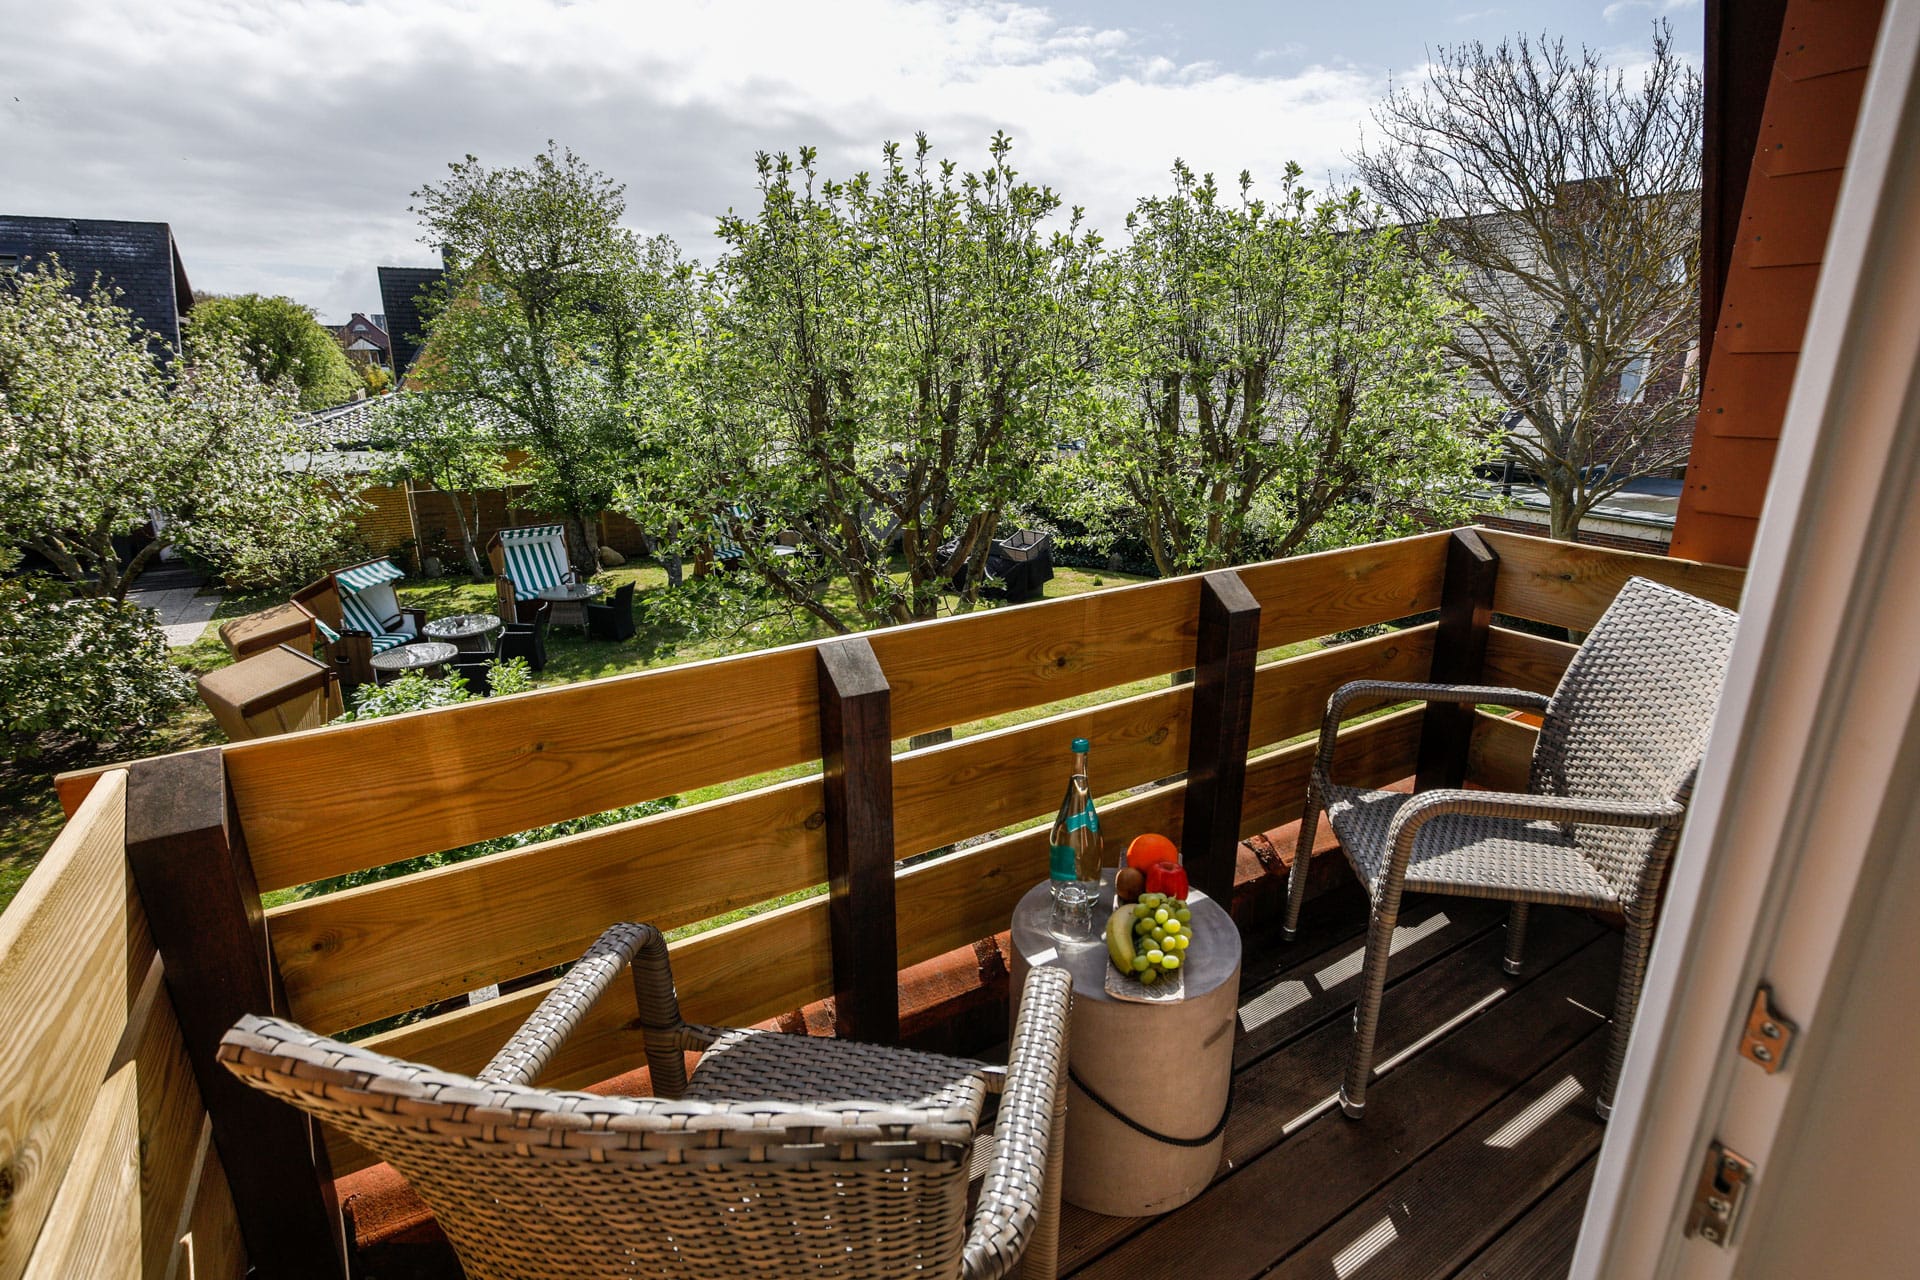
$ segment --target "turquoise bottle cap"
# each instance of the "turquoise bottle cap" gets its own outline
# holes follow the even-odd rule
[[[1071,750],[1075,753],[1085,753],[1090,751],[1090,741],[1085,738],[1076,738],[1072,741]]]

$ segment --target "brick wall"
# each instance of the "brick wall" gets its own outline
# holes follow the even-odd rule
[[[412,541],[413,532],[404,491],[397,486],[379,485],[361,490],[357,496],[364,505],[354,516],[354,524],[376,555],[392,555],[401,545]]]

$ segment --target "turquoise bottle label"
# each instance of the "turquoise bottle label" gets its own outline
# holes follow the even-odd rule
[[[1050,880],[1073,882],[1076,878],[1076,861],[1075,852],[1071,846],[1052,844],[1050,848]]]

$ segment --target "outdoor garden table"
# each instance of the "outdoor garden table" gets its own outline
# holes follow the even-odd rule
[[[566,583],[540,592],[537,598],[552,603],[551,625],[578,625],[585,631],[588,621],[585,605],[604,593],[604,588],[595,583]]]
[[[430,641],[402,645],[374,656],[370,661],[377,685],[383,685],[407,672],[420,671],[429,676],[444,676],[444,664],[456,656],[459,651],[453,644],[437,641]]]
[[[1241,963],[1239,931],[1225,910],[1196,889],[1189,895],[1194,943],[1183,958],[1185,998],[1172,1003],[1139,1003],[1116,999],[1104,989],[1109,958],[1103,941],[1063,949],[1050,933],[1051,898],[1044,881],[1022,897],[1012,920],[1014,1012],[1028,970],[1035,965],[1065,966],[1073,976],[1073,998],[1069,1039],[1070,1081],[1063,1192],[1071,1204],[1113,1217],[1163,1214],[1195,1198],[1211,1181],[1221,1161],[1231,1082]],[[1104,872],[1096,922],[1103,927],[1111,909],[1113,869]]]
[[[504,625],[501,619],[493,614],[476,614],[455,615],[430,621],[424,627],[425,634],[433,640],[449,643],[462,652],[493,653],[496,637]]]

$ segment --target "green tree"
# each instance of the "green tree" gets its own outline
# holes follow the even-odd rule
[[[469,404],[503,431],[503,445],[525,447],[532,462],[517,474],[534,485],[530,503],[564,517],[576,570],[588,574],[598,569],[596,520],[626,475],[633,434],[630,417],[635,371],[655,311],[665,305],[669,282],[681,269],[674,244],[663,236],[643,241],[621,226],[625,190],[566,149],[551,145],[526,168],[486,168],[472,155],[450,166],[447,179],[413,193],[425,243],[441,248],[451,266],[438,296],[429,300],[429,334],[414,375],[421,387]]]
[[[1467,307],[1451,349],[1513,421],[1506,440],[1513,457],[1540,479],[1549,499],[1551,536],[1572,540],[1584,515],[1630,480],[1684,462],[1690,448],[1699,384],[1690,357],[1698,332],[1699,194],[1703,100],[1701,77],[1671,46],[1670,30],[1657,25],[1651,58],[1635,82],[1605,64],[1601,53],[1543,39],[1444,48],[1429,62],[1425,83],[1393,92],[1376,110],[1373,136],[1354,161],[1376,200],[1410,227],[1408,243],[1426,262],[1453,268],[1448,288]]]
[[[456,516],[464,564],[475,579],[489,576],[478,551],[479,505],[483,491],[500,488],[508,482],[500,432],[494,419],[484,416],[485,405],[475,399],[435,392],[408,392],[382,402],[376,435],[397,457],[391,476],[396,483],[423,479],[445,494]]]
[[[1017,178],[1007,137],[995,135],[984,171],[960,175],[952,162],[935,162],[923,134],[909,160],[888,143],[881,172],[840,182],[820,178],[814,149],[758,158],[760,209],[720,220],[724,246],[702,323],[675,355],[681,391],[676,414],[688,463],[683,524],[699,536],[716,519],[766,586],[838,632],[934,617],[956,573],[973,570],[958,607],[971,605],[996,526],[1032,483],[1033,469],[1070,416],[1087,372],[1086,301],[1098,240],[1080,233],[1077,209],[1063,229],[1051,229],[1061,197]],[[824,588],[833,576],[851,586],[851,607]],[[800,554],[775,551],[776,534]]]
[[[1141,531],[1164,575],[1223,567],[1255,554],[1278,556],[1380,536],[1412,525],[1414,508],[1447,514],[1486,447],[1475,432],[1484,411],[1447,360],[1447,341],[1460,312],[1437,280],[1408,259],[1394,231],[1371,227],[1357,193],[1316,201],[1290,165],[1273,203],[1251,197],[1251,177],[1241,174],[1238,197],[1223,197],[1214,180],[1175,163],[1170,195],[1142,199],[1128,221],[1132,243],[1109,265],[1100,349],[1106,405],[1079,456],[1059,469],[1064,507],[1098,534]]]
[[[237,341],[242,354],[263,383],[273,384],[288,378],[297,389],[299,408],[311,411],[344,403],[364,386],[333,335],[318,323],[313,310],[284,297],[245,294],[197,299],[190,314],[185,336],[189,357],[214,340]]]
[[[261,585],[288,580],[336,547],[346,531],[349,501],[302,471],[311,443],[294,420],[290,386],[262,384],[232,338],[203,337],[189,362],[160,366],[149,356],[149,339],[108,289],[75,294],[71,275],[45,265],[0,290],[0,543],[37,551],[84,594],[122,598],[160,551],[173,546],[211,562],[233,585]],[[130,555],[114,543],[132,536]]]

